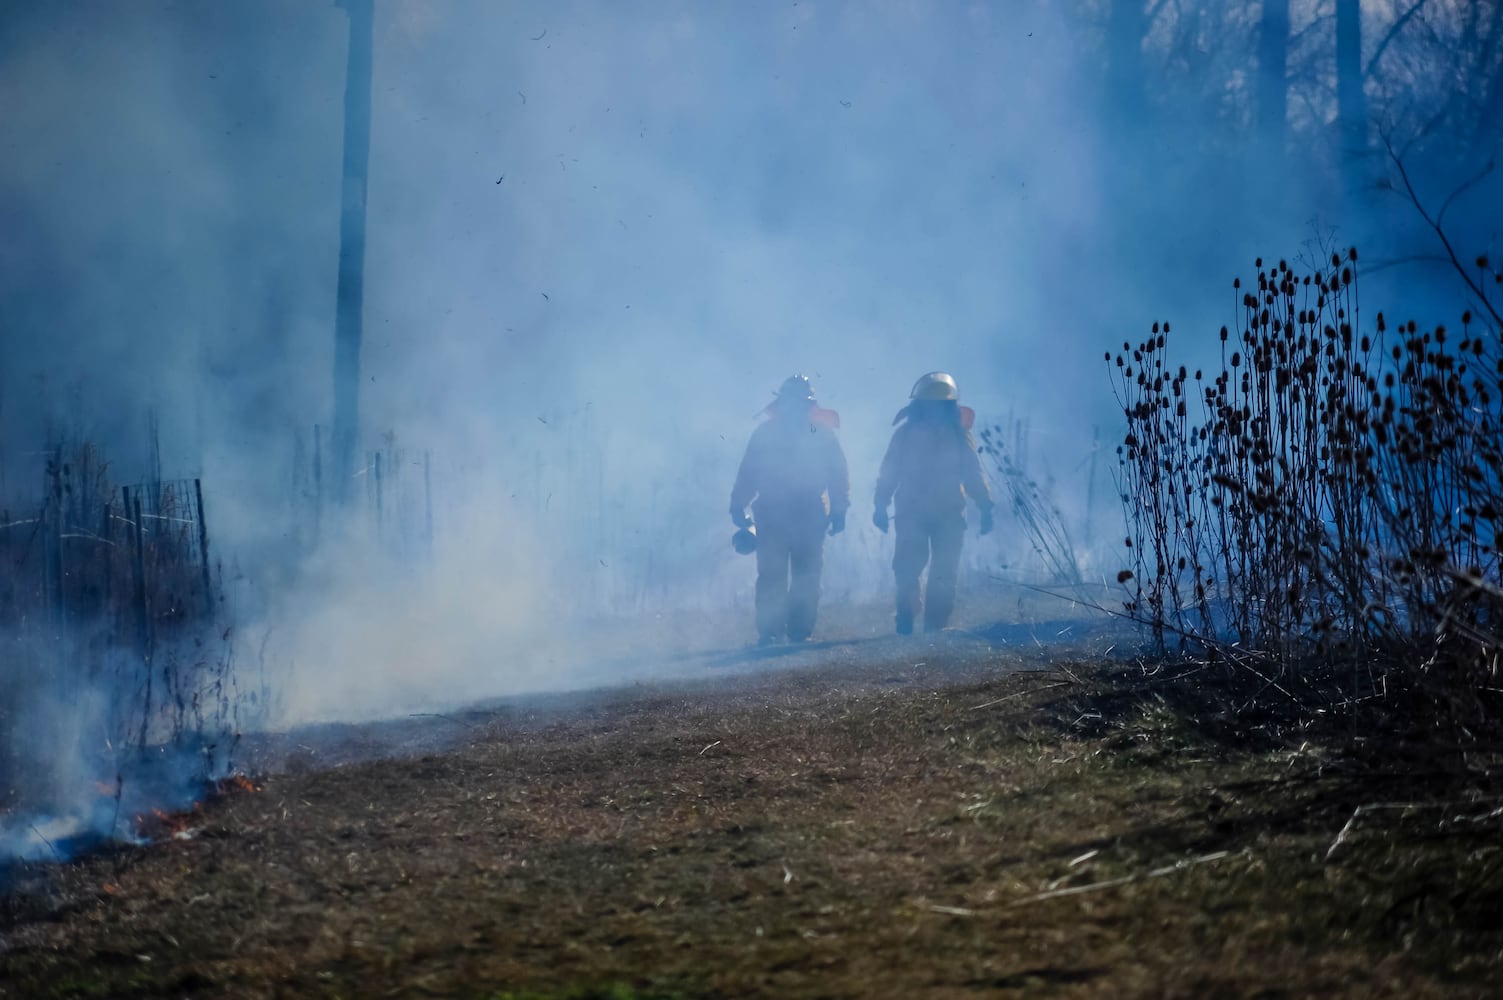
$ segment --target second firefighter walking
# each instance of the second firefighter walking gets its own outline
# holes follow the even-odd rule
[[[986,535],[993,529],[993,503],[970,432],[973,413],[960,405],[957,383],[947,372],[929,372],[919,378],[911,390],[910,401],[893,420],[897,425],[881,465],[875,493],[873,523],[885,534],[889,527],[888,504],[895,504],[895,540],[892,566],[896,585],[896,632],[909,635],[921,613],[925,631],[938,631],[946,626],[955,606],[959,566],[966,527],[965,512],[968,499],[975,501],[980,513],[979,534]],[[927,585],[920,584],[927,563]]]

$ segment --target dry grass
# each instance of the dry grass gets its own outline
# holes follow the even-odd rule
[[[231,793],[206,808],[191,836],[34,874],[8,898],[0,943],[0,996],[127,997],[397,996],[538,997],[1021,995],[1118,996],[1486,996],[1503,968],[1503,854],[1492,759],[1405,758],[1291,715],[1252,718],[1213,707],[1234,701],[1201,671],[1186,681],[1115,668],[920,648],[881,662],[592,696],[570,706],[521,703],[460,717],[464,743],[442,753],[268,777],[261,791]]]

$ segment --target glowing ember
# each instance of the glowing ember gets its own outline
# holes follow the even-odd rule
[[[236,774],[221,779],[215,783],[215,796],[228,796],[238,794],[254,793],[261,791],[261,787],[248,777],[242,774]]]
[[[156,807],[135,817],[135,825],[138,839],[153,841],[169,839],[188,839],[195,835],[206,820],[205,804],[219,799],[259,792],[262,787],[243,774],[235,774],[214,782],[204,800],[195,803],[186,810],[169,812]]]
[[[175,812],[169,812],[156,808],[135,817],[136,832],[139,838],[152,841],[182,836],[201,824],[204,819],[203,803],[195,803],[190,810]]]

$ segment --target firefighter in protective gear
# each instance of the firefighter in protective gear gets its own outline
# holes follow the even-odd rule
[[[889,526],[888,504],[894,502],[896,522],[893,568],[896,580],[896,632],[909,635],[920,612],[926,632],[944,628],[954,609],[967,499],[974,500],[980,512],[979,534],[986,535],[993,529],[993,503],[969,429],[975,414],[961,404],[955,379],[945,372],[931,372],[920,377],[912,389],[910,400],[893,421],[897,426],[882,462],[876,488],[873,524],[885,534]],[[920,577],[928,565],[927,587],[921,587]]]
[[[848,465],[835,432],[839,416],[818,406],[808,377],[796,374],[784,381],[765,412],[768,419],[754,430],[742,459],[730,499],[731,521],[740,529],[753,523],[746,511],[749,504],[755,516],[757,573],[755,596],[757,631],[762,645],[786,638],[796,642],[808,639],[815,625],[820,586],[824,536],[843,532],[850,503]]]

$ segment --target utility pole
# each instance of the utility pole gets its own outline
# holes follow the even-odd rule
[[[349,15],[349,38],[344,113],[343,158],[340,241],[334,362],[334,414],[332,434],[334,502],[344,504],[350,499],[359,421],[360,356],[362,335],[367,192],[371,114],[373,26],[373,0],[335,0]]]

